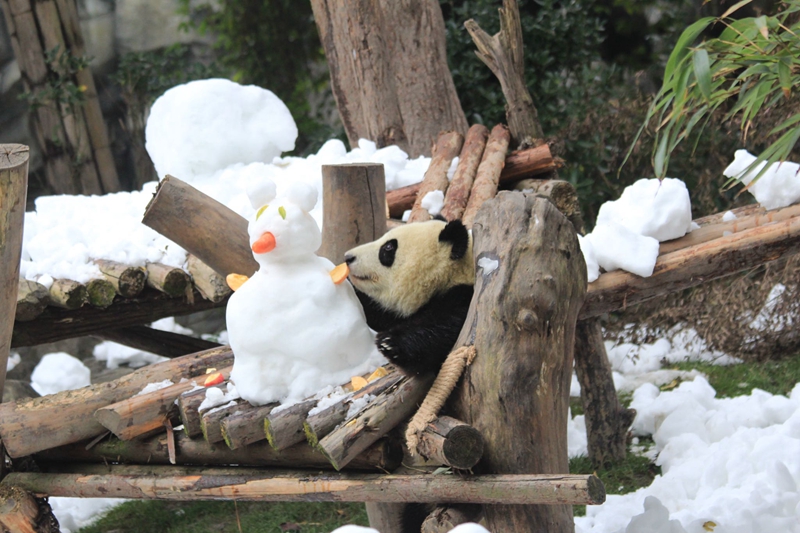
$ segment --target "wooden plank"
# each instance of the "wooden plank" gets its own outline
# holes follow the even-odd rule
[[[96,465],[101,468],[84,467],[80,473],[11,473],[1,484],[16,486],[34,493],[63,497],[104,497],[182,501],[207,500],[270,501],[435,502],[454,503],[461,502],[516,505],[533,503],[571,505],[601,504],[605,498],[605,489],[597,477],[589,475],[494,475],[470,476],[355,474],[274,472],[241,468],[219,469],[200,467],[148,467],[117,465]]]
[[[37,345],[92,334],[110,329],[150,323],[164,317],[185,315],[200,311],[225,306],[227,299],[214,303],[204,299],[196,292],[194,302],[190,303],[182,298],[171,298],[165,294],[148,288],[136,298],[118,300],[106,309],[87,306],[74,310],[59,309],[54,307],[49,307],[33,321],[15,323],[12,341],[12,347]]]

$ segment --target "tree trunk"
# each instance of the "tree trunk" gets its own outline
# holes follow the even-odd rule
[[[59,525],[49,505],[45,499],[37,498],[25,491],[16,487],[5,485],[0,485],[0,530],[15,533],[60,533]]]
[[[360,137],[373,140],[381,147],[396,143],[411,156],[430,155],[432,144],[441,130],[452,130],[466,134],[467,122],[459,102],[446,60],[444,24],[440,6],[435,0],[348,0],[344,2],[333,0],[311,0],[314,16],[330,68],[332,89],[351,146],[356,146]]]
[[[16,144],[2,144],[0,148],[0,397],[1,399],[6,377],[6,368],[11,346],[11,340],[17,305],[17,291],[20,283],[19,276],[28,175],[29,150],[27,146]]]
[[[25,86],[32,98],[32,118],[34,130],[44,156],[46,181],[54,193],[98,194],[118,191],[120,186],[92,75],[88,67],[77,69],[72,58],[81,58],[86,54],[75,3],[71,0],[0,0]]]
[[[548,201],[519,193],[501,192],[496,198],[487,202],[475,220],[474,233],[475,256],[496,259],[499,267],[490,273],[478,273],[475,289],[476,296],[457,344],[462,346],[473,342],[478,354],[455,393],[455,416],[476,428],[486,439],[484,458],[474,469],[479,472],[556,474],[568,472],[567,439],[567,418],[576,320],[585,293],[586,271],[572,224]],[[524,531],[572,532],[574,527],[571,507],[565,505],[543,506],[492,505],[483,507],[488,529],[496,533]]]

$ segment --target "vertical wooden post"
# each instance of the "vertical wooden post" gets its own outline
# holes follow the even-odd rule
[[[335,264],[341,263],[345,252],[358,245],[375,240],[386,232],[386,201],[384,168],[382,164],[343,164],[343,165],[322,165],[323,191],[323,205],[322,244],[318,254],[329,259]]]
[[[2,144],[0,148],[0,399],[3,392],[16,308],[24,217],[26,202],[29,156],[29,147],[17,144]]]
[[[86,54],[74,0],[0,0],[15,53],[26,89],[36,100],[32,112],[34,131],[45,158],[45,175],[48,184],[55,193],[69,193],[96,194],[119,191],[120,185],[110,148],[106,126],[103,119],[92,74],[88,67],[75,71],[68,58],[80,58]]]
[[[455,416],[473,426],[486,437],[484,457],[474,470],[489,473],[567,473],[569,468],[567,449],[567,421],[576,323],[586,290],[586,271],[573,225],[547,200],[519,193],[501,192],[495,199],[487,201],[476,217],[474,228],[474,251],[476,257],[497,261],[497,269],[477,268],[475,298],[457,346],[473,344],[478,354],[455,393]],[[484,513],[488,529],[496,533],[527,531],[558,533],[574,531],[571,506],[566,505],[484,505]]]

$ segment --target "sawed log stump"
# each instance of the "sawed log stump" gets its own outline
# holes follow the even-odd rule
[[[477,269],[474,301],[456,347],[474,343],[478,356],[466,371],[461,385],[454,393],[454,416],[476,428],[486,439],[483,458],[474,469],[476,473],[552,474],[568,472],[567,423],[576,321],[586,290],[586,271],[573,226],[548,200],[518,193],[502,192],[494,199],[486,202],[474,221],[474,256],[499,261],[496,270]],[[498,505],[485,505],[484,512],[488,529],[496,533],[527,531],[570,532],[574,529],[571,506],[565,505]]]

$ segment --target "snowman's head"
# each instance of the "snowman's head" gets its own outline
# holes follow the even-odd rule
[[[247,189],[252,205],[257,211],[255,217],[251,219],[248,227],[251,248],[255,258],[261,264],[292,259],[315,253],[321,245],[321,232],[315,220],[308,212],[316,206],[317,192],[315,188],[303,183],[295,183],[289,186],[281,197],[275,197],[275,184],[268,180],[264,180]]]

